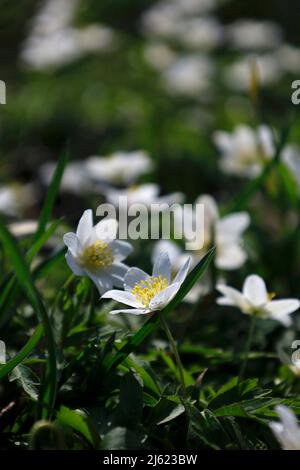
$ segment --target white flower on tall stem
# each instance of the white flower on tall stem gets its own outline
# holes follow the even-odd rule
[[[104,182],[115,184],[124,184],[126,185],[134,183],[142,175],[151,171],[153,167],[152,161],[147,153],[143,151],[123,152],[112,153],[109,157],[92,156],[87,159],[86,164],[86,169],[91,179],[95,181]]]
[[[242,177],[247,177],[252,178],[257,176],[261,171],[265,163],[273,158],[275,151],[274,141],[272,131],[270,128],[264,125],[260,126],[256,129],[246,125],[238,125],[232,133],[221,131],[216,131],[213,136],[213,140],[221,153],[220,168],[226,173]]]
[[[95,227],[93,224],[93,215],[91,209],[85,211],[79,222],[76,233],[71,232],[64,235],[64,242],[68,248],[66,256],[66,260],[70,268],[75,275],[82,276],[86,275],[92,280],[101,294],[109,290],[114,286],[119,287],[123,285],[124,276],[128,268],[122,261],[132,252],[132,246],[127,242],[116,239],[118,224],[116,220],[112,219],[100,221]]]
[[[297,419],[294,413],[287,407],[283,405],[278,405],[275,409],[279,416],[280,420],[279,422],[271,422],[270,427],[280,444],[283,450],[300,450],[300,428],[297,422]]]
[[[247,277],[243,286],[242,292],[226,285],[219,284],[217,288],[223,296],[217,300],[218,305],[233,306],[239,308],[242,313],[252,316],[264,319],[272,319],[278,321],[287,327],[291,325],[292,321],[289,315],[300,308],[300,303],[298,299],[292,298],[277,300],[272,300],[274,297],[274,293],[268,293],[264,280],[257,275],[254,274]]]
[[[161,310],[168,305],[178,292],[188,273],[190,264],[190,258],[186,261],[178,272],[174,279],[171,279],[171,275],[172,267],[167,253],[160,253],[154,264],[152,275],[149,275],[140,269],[135,267],[128,270],[125,276],[124,283],[124,291],[116,290],[112,290],[105,293],[101,298],[108,298],[132,307],[131,309],[124,309],[110,311],[111,314],[128,313],[136,315],[142,315]]]

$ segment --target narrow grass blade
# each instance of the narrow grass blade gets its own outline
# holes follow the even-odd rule
[[[0,238],[7,254],[15,270],[15,274],[22,289],[29,300],[32,306],[43,326],[45,334],[48,353],[47,368],[45,376],[45,382],[48,386],[44,389],[46,398],[43,396],[43,404],[46,410],[46,417],[50,416],[55,401],[56,393],[57,376],[56,355],[56,347],[52,328],[47,313],[40,295],[35,286],[29,269],[16,242],[1,220],[0,221]]]
[[[57,165],[51,182],[49,187],[41,213],[39,220],[39,223],[37,231],[34,237],[34,242],[38,239],[45,230],[47,224],[50,218],[60,186],[64,171],[65,168],[69,159],[69,154],[68,150],[64,150],[62,153]]]
[[[36,329],[31,337],[25,345],[19,352],[19,353],[10,360],[7,363],[0,367],[0,379],[2,379],[7,375],[12,372],[13,369],[18,365],[23,362],[37,345],[42,337],[43,331],[43,326],[40,324]]]

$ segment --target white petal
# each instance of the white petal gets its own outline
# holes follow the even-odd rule
[[[176,243],[172,241],[168,240],[160,240],[155,243],[153,250],[152,257],[153,264],[160,252],[167,252],[172,266],[175,262],[176,264],[177,258],[181,257],[182,251]]]
[[[75,275],[80,276],[85,275],[85,273],[83,269],[78,265],[72,254],[70,250],[68,250],[65,256],[67,264]]]
[[[184,264],[178,272],[174,279],[172,283],[177,283],[181,286],[187,276],[190,266],[191,262],[191,258],[188,258]]]
[[[213,139],[215,144],[219,149],[222,152],[229,154],[233,152],[232,137],[228,132],[220,131],[216,131],[213,135]]]
[[[215,261],[216,267],[220,269],[227,270],[237,269],[241,267],[245,263],[247,259],[247,253],[237,244],[226,244],[224,245],[217,246],[217,253]]]
[[[238,241],[245,230],[246,230],[250,223],[250,215],[246,212],[241,212],[239,213],[235,213],[227,216],[217,221],[215,229],[216,231],[216,239],[223,242],[228,241]]]
[[[269,302],[266,306],[266,308],[273,316],[277,317],[277,316],[290,314],[296,311],[300,307],[300,303],[298,299],[283,299],[281,300],[274,300]]]
[[[286,406],[282,405],[278,405],[275,409],[279,416],[285,430],[289,430],[291,433],[295,432],[295,433],[299,432],[299,428],[298,426],[296,417],[292,411]],[[299,446],[300,448],[300,444],[299,442]]]
[[[150,306],[151,310],[159,310],[165,307],[174,297],[180,288],[180,284],[178,283],[173,283],[165,289],[154,296],[150,303]]]
[[[217,204],[215,200],[212,196],[205,194],[196,199],[195,204],[200,204],[204,205],[205,220],[205,224],[209,226],[213,223],[217,221],[219,217],[219,212]]]
[[[157,257],[154,264],[153,271],[153,275],[154,277],[158,277],[160,275],[167,279],[168,283],[170,282],[171,272],[171,265],[169,257],[167,253],[165,252],[160,252]]]
[[[244,312],[248,311],[249,305],[249,304],[243,295],[237,290],[229,286],[223,285],[217,285],[217,290],[222,293],[225,297],[217,299],[217,303],[221,305],[235,306],[239,308]]]
[[[133,267],[128,270],[125,276],[124,283],[124,287],[126,291],[131,291],[137,283],[141,282],[143,280],[150,280],[150,276],[139,268]]]
[[[77,256],[80,249],[80,242],[78,238],[75,233],[71,232],[64,234],[63,240],[65,244],[73,255],[75,257]]]
[[[268,300],[268,296],[266,287],[265,283],[263,279],[257,275],[251,275],[246,278],[243,288],[243,294],[252,305],[256,307],[264,305]]]
[[[91,209],[85,210],[78,224],[76,234],[82,244],[83,244],[88,240],[91,235],[91,234],[93,227],[93,214]]]
[[[103,295],[102,298],[107,298],[112,299],[116,301],[130,306],[139,308],[143,306],[142,305],[141,302],[136,299],[134,295],[129,292],[122,291],[118,290],[110,290]]]
[[[116,239],[118,227],[118,223],[117,220],[113,219],[103,219],[94,227],[96,238],[103,241],[114,240]]]
[[[86,270],[86,273],[94,283],[98,290],[100,294],[101,295],[113,288],[113,284],[112,279],[108,276],[103,274],[99,275],[96,275],[96,274]]]
[[[113,278],[114,285],[117,287],[123,288],[125,276],[128,270],[128,266],[122,263],[114,263],[109,267],[105,269],[106,273]]]
[[[129,314],[138,315],[142,315],[150,313],[150,311],[149,310],[141,309],[125,309],[123,310],[114,310],[109,313],[112,314],[118,314],[122,313]]]
[[[113,240],[108,244],[109,246],[112,250],[112,254],[113,256],[115,261],[122,261],[128,256],[132,253],[133,249],[132,245],[129,243],[125,241],[119,240]]]

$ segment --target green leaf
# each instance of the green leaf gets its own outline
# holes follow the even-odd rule
[[[116,367],[132,352],[157,328],[160,323],[159,315],[153,315],[134,336],[130,338],[127,342],[118,352],[114,357],[109,356],[103,361],[104,373],[106,374]],[[215,248],[211,248],[187,277],[179,291],[171,302],[162,310],[161,315],[168,315],[181,301],[188,293],[206,270],[212,259],[215,252]]]
[[[57,415],[57,422],[62,426],[66,426],[71,428],[82,436],[96,449],[98,449],[100,444],[100,437],[96,427],[92,420],[84,411],[80,410],[73,410],[67,407],[62,406],[59,411]]]
[[[41,234],[44,232],[51,215],[60,186],[61,181],[63,176],[64,170],[69,159],[69,153],[66,149],[62,153],[55,170],[52,180],[48,189],[44,204],[40,215],[38,228],[36,233],[34,237],[34,241],[40,238]]]
[[[125,376],[121,378],[120,387],[120,400],[114,418],[114,423],[122,427],[125,427],[130,429],[134,429],[140,424],[142,419],[143,405],[143,390],[141,385],[132,372],[128,372]]]
[[[136,450],[140,448],[142,444],[143,436],[139,434],[133,432],[125,428],[121,427],[116,427],[107,433],[104,437],[101,443],[101,450]]]
[[[0,380],[8,374],[12,372],[12,370],[26,358],[38,344],[42,336],[43,332],[43,326],[40,324],[26,344],[16,356],[10,360],[4,365],[0,366]]]
[[[48,352],[48,357],[45,378],[45,387],[42,387],[42,395],[41,400],[44,407],[43,417],[51,416],[51,413],[54,405],[56,394],[57,375],[56,356],[56,347],[52,327],[42,300],[38,291],[35,286],[29,269],[22,255],[18,245],[13,238],[1,220],[0,221],[0,238],[5,248],[5,250],[10,260],[14,267],[16,276],[21,287],[31,304],[39,319],[43,324]]]
[[[4,312],[13,301],[17,299],[21,289],[17,282],[16,274],[11,273],[8,278],[1,286],[0,292],[0,318]],[[34,258],[38,253],[43,246],[54,233],[59,225],[61,224],[62,220],[63,219],[53,222],[47,230],[41,234],[41,235],[32,245],[26,254],[26,261],[30,264]]]

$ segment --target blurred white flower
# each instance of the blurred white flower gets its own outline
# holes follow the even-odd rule
[[[271,422],[270,426],[274,434],[281,445],[282,449],[287,450],[300,450],[300,428],[297,422],[297,419],[294,413],[287,407],[283,405],[278,405],[275,409],[279,416],[280,420],[279,422]]]
[[[21,184],[13,184],[0,187],[0,212],[7,215],[12,216],[18,216],[22,215],[23,211],[28,208],[32,206],[36,203],[38,196],[37,189],[33,183],[28,183],[23,185]]]
[[[287,327],[291,325],[292,321],[289,315],[297,310],[300,306],[299,300],[293,298],[281,300],[273,300],[274,294],[268,294],[265,283],[263,279],[257,275],[254,274],[247,277],[244,283],[242,292],[226,285],[218,284],[217,289],[225,296],[218,299],[217,302],[219,305],[234,306],[240,309],[242,313],[250,315],[255,315],[260,318],[265,319],[269,318],[278,321]]]
[[[299,146],[294,144],[290,144],[285,147],[282,152],[282,160],[286,165],[290,171],[294,178],[298,186],[299,189],[300,187],[300,148]]]
[[[105,220],[100,221],[96,226],[93,226],[93,215],[91,209],[85,211],[79,222],[76,233],[71,232],[64,235],[64,242],[68,249],[66,256],[66,260],[73,273],[78,276],[88,276],[94,283],[101,294],[109,290],[114,286],[119,287],[123,285],[124,276],[128,268],[122,261],[132,252],[132,247],[129,243],[120,240],[116,240],[116,236],[118,225],[117,221],[113,219]]]
[[[154,68],[159,71],[163,71],[173,63],[176,58],[176,55],[169,46],[161,42],[155,41],[157,42],[149,42],[145,44],[144,51],[144,57],[147,63]]]
[[[271,21],[258,21],[250,19],[240,19],[226,27],[226,33],[230,45],[237,49],[246,50],[262,50],[276,48],[279,46],[282,38],[282,32],[280,26]]]
[[[36,220],[24,220],[22,221],[14,222],[8,225],[8,227],[11,233],[17,238],[34,234],[37,230],[38,226],[38,221]]]
[[[0,340],[0,365],[2,365],[6,363],[6,346],[4,341]]]
[[[85,164],[86,169],[91,179],[95,181],[106,182],[117,184],[125,184],[125,185],[134,183],[140,176],[151,171],[153,167],[152,161],[147,153],[140,150],[141,151],[125,152],[116,152],[107,157],[93,156],[88,158]]]
[[[105,190],[105,195],[108,202],[116,206],[119,204],[119,197],[126,197],[128,207],[133,204],[144,204],[145,206],[149,206],[152,204],[158,204],[163,203],[167,204],[180,203],[183,201],[183,193],[173,193],[159,197],[160,189],[159,185],[152,183],[148,183],[146,184],[138,185],[130,187],[126,189],[120,189],[120,190],[113,188]]]
[[[276,83],[282,78],[282,71],[275,55],[267,54],[256,56],[252,55],[246,56],[239,60],[227,66],[224,74],[225,82],[229,88],[238,91],[246,91],[251,87],[253,71],[252,71],[254,66],[258,74],[259,86],[268,86]]]
[[[248,213],[244,212],[233,213],[223,217],[220,217],[217,205],[214,199],[208,195],[202,195],[195,200],[195,205],[200,204],[204,205],[204,246],[194,246],[193,256],[199,261],[205,253],[207,249],[214,245],[216,247],[215,266],[220,269],[227,270],[239,269],[247,260],[247,254],[242,245],[242,234],[248,227],[250,223],[250,218]],[[196,214],[193,209],[189,215],[194,227]],[[175,224],[177,215],[175,211]]]
[[[125,275],[124,284],[124,291],[114,290],[105,293],[101,298],[109,298],[134,308],[132,309],[123,309],[111,311],[112,314],[125,313],[130,313],[136,315],[146,314],[160,310],[167,306],[178,292],[187,275],[189,270],[190,260],[187,260],[178,272],[174,279],[171,279],[171,264],[167,253],[162,253],[156,259],[151,276],[138,268],[130,268]]]
[[[273,158],[275,150],[272,132],[270,128],[264,125],[260,126],[256,129],[252,129],[249,125],[238,125],[232,133],[221,131],[216,131],[213,136],[213,140],[220,151],[222,155],[219,166],[224,172],[238,176],[251,178],[257,176],[261,171],[265,163],[269,160]]]
[[[287,72],[292,74],[296,74],[300,72],[300,48],[289,44],[283,44],[276,52],[276,56],[279,64],[281,68]]]
[[[85,167],[85,163],[81,161],[76,161],[68,163],[65,169],[60,187],[61,190],[81,195],[92,190],[90,180],[89,175]],[[49,185],[51,181],[57,164],[54,162],[47,162],[41,166],[39,173],[40,178],[43,184]]]
[[[213,63],[205,56],[187,55],[178,58],[170,67],[163,72],[162,79],[166,91],[172,94],[177,94],[189,97],[194,97],[198,95],[201,97],[201,93],[206,92],[211,87],[214,70]]]
[[[216,47],[221,43],[223,34],[223,28],[215,17],[194,17],[196,18],[183,19],[179,25],[178,32],[176,39],[178,41],[185,46],[189,48],[197,49],[210,50]]]
[[[21,58],[27,66],[37,69],[42,69],[50,67],[58,67],[73,61],[88,52],[104,51],[105,52],[109,51],[114,47],[116,40],[116,34],[111,28],[99,24],[89,25],[80,29],[71,26],[78,6],[78,0],[47,0],[42,5],[41,9],[34,18],[29,36],[24,43],[21,53]]]
[[[177,10],[179,14],[190,15],[199,14],[203,14],[208,12],[215,8],[217,5],[217,0],[171,0],[171,2]]]

